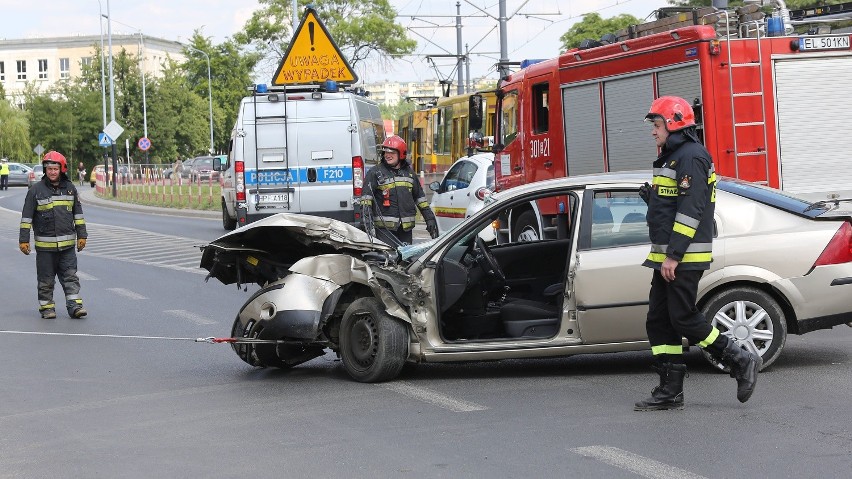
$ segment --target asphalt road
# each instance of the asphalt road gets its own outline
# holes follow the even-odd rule
[[[19,254],[16,243],[23,188],[0,192],[0,303],[3,309],[0,337],[0,477],[323,477],[356,478],[563,477],[608,478],[848,477],[852,464],[852,418],[847,412],[851,390],[850,346],[852,331],[847,326],[790,338],[780,359],[760,377],[757,392],[748,404],[737,403],[734,380],[711,370],[696,352],[687,354],[686,410],[654,413],[633,413],[632,402],[644,398],[655,384],[648,352],[580,356],[556,359],[409,366],[398,380],[382,384],[362,384],[351,381],[332,353],[288,371],[252,368],[240,361],[228,346],[193,342],[195,337],[228,336],[234,315],[251,293],[204,280],[195,246],[222,234],[219,218],[156,216],[148,212],[108,210],[88,200],[84,206],[92,239],[79,257],[84,300],[91,316],[74,321],[61,312],[56,320],[39,320],[36,301],[34,257]]]

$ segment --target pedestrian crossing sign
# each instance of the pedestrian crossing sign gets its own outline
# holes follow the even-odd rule
[[[358,78],[320,20],[315,10],[307,7],[305,16],[295,32],[287,51],[272,80],[274,86],[291,85],[318,84],[330,79],[340,83],[356,83]]]
[[[99,146],[104,147],[108,147],[112,145],[113,143],[112,139],[105,133],[101,132],[98,136],[98,140]]]

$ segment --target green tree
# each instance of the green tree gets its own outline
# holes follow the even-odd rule
[[[0,84],[0,120],[0,157],[10,158],[14,161],[24,161],[33,157],[32,149],[29,138],[29,127],[26,113],[11,105],[5,99],[5,95]]]
[[[260,58],[257,52],[245,52],[243,46],[230,39],[218,45],[213,45],[209,37],[203,37],[197,29],[190,39],[190,45],[194,48],[186,48],[184,54],[187,59],[183,66],[189,84],[194,92],[203,99],[208,100],[208,80],[207,59],[199,51],[206,53],[210,59],[210,70],[212,81],[212,88],[214,123],[214,149],[218,151],[226,151],[231,129],[236,119],[239,102],[247,93],[246,88],[252,84],[251,73]]]
[[[402,99],[395,105],[390,105],[380,104],[380,110],[383,119],[389,119],[396,120],[404,114],[416,110],[416,103]]]
[[[151,152],[155,157],[155,162],[169,163],[174,162],[178,155],[182,158],[191,157],[209,150],[209,126],[208,103],[206,97],[202,98],[193,91],[183,71],[177,63],[171,60],[166,64],[162,77],[152,81],[148,96],[148,120],[149,136],[153,145]]]
[[[578,47],[583,40],[588,39],[598,40],[602,35],[609,33],[614,33],[630,25],[642,23],[642,20],[629,14],[621,14],[617,16],[605,19],[596,13],[591,13],[584,16],[583,20],[574,24],[569,30],[560,37],[561,44],[560,51],[564,52],[572,48]]]
[[[360,62],[375,54],[387,59],[391,55],[403,55],[413,52],[417,42],[408,37],[404,28],[396,22],[396,11],[387,0],[375,0],[367,2],[353,2],[349,0],[298,0],[298,13],[300,19],[307,5],[312,4],[332,37],[353,68]],[[259,0],[261,8],[255,11],[244,27],[244,31],[235,35],[235,41],[245,45],[251,44],[265,57],[272,57],[280,61],[286,51],[292,36],[293,14],[291,10],[291,0]]]

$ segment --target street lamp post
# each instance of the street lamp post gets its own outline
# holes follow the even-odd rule
[[[111,122],[115,121],[115,100],[113,64],[111,24],[110,5],[109,0],[107,0],[107,16],[108,32],[109,54],[109,66],[110,88],[110,112]],[[117,197],[116,173],[118,168],[117,161],[117,151],[115,139],[113,139],[112,146],[112,159],[113,163],[112,182],[112,189],[113,197]],[[108,174],[108,169],[106,173]]]
[[[188,44],[183,44],[183,46],[200,53],[205,57],[207,64],[208,88],[209,110],[210,136],[210,143],[209,152],[211,156],[214,152],[214,129],[213,122],[212,99],[212,92],[211,71],[209,55],[205,52]]]

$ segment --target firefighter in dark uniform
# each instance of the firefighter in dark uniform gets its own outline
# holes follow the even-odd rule
[[[30,255],[30,233],[32,229],[35,239],[39,310],[42,318],[51,319],[56,317],[55,306],[53,299],[55,280],[57,275],[64,291],[67,311],[72,318],[81,318],[87,315],[80,296],[80,284],[77,275],[77,259],[75,251],[80,251],[85,247],[87,235],[81,204],[74,184],[67,176],[68,167],[65,157],[56,151],[49,151],[44,157],[42,163],[45,173],[44,177],[27,191],[20,224],[19,247],[23,254]]]
[[[650,397],[635,404],[636,411],[680,409],[684,406],[683,383],[687,370],[682,358],[682,338],[686,337],[690,344],[698,345],[731,369],[731,375],[738,381],[737,397],[740,402],[747,402],[754,390],[757,374],[762,364],[760,356],[741,348],[707,321],[696,307],[698,284],[703,272],[709,268],[712,258],[716,178],[710,154],[699,141],[696,133],[694,112],[687,101],[678,97],[661,97],[653,102],[645,120],[653,124],[652,135],[661,151],[653,166],[653,184],[645,186],[641,192],[648,205],[647,219],[652,250],[643,264],[653,269],[646,328],[660,382]]]
[[[366,232],[393,246],[412,243],[417,208],[426,222],[427,230],[432,238],[438,237],[438,228],[434,213],[430,208],[419,180],[406,160],[407,147],[403,139],[393,134],[382,143],[382,161],[368,172],[365,179],[365,184],[361,198],[363,224]]]

